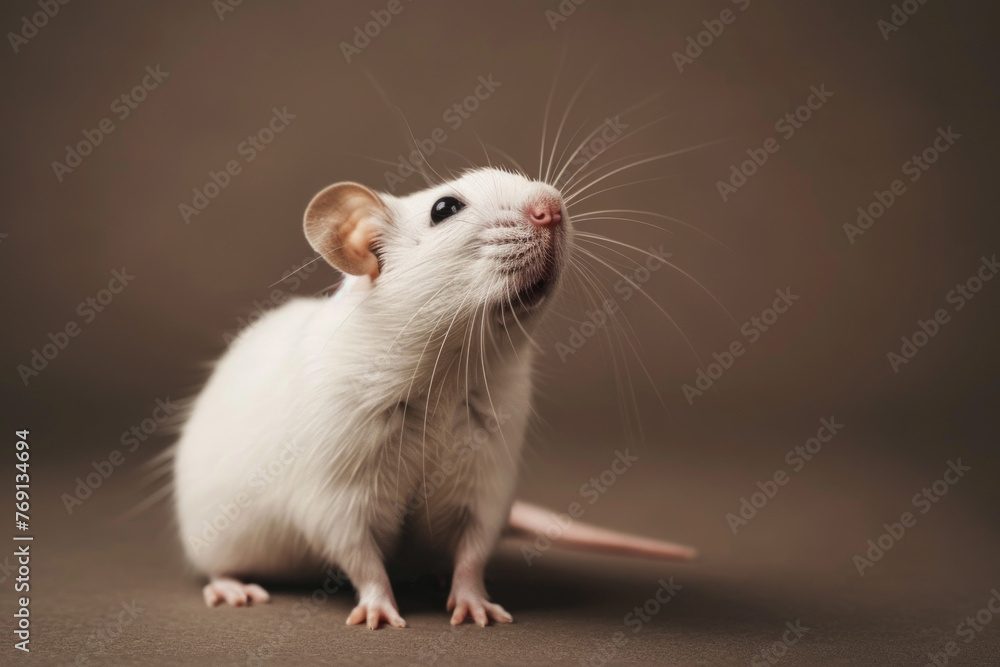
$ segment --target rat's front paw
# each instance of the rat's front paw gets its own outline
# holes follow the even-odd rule
[[[495,622],[504,623],[511,623],[514,619],[502,606],[488,601],[484,594],[470,591],[456,593],[452,591],[447,603],[447,610],[452,611],[451,625],[459,625],[463,623],[467,616],[471,617],[478,626],[485,627],[491,619]]]
[[[393,600],[382,598],[362,599],[346,620],[346,625],[357,625],[367,620],[367,626],[373,630],[378,628],[381,621],[385,620],[387,624],[397,628],[406,628],[406,623],[399,613]]]

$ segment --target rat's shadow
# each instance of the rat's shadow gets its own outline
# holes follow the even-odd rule
[[[843,597],[834,598],[821,591],[783,582],[785,576],[778,572],[771,578],[722,579],[693,565],[661,563],[614,557],[575,558],[570,562],[555,558],[541,559],[529,566],[514,554],[502,553],[495,557],[487,573],[487,587],[492,597],[517,617],[518,612],[537,611],[569,611],[620,627],[625,617],[638,608],[657,609],[656,615],[670,618],[670,626],[712,633],[731,633],[734,629],[758,626],[781,628],[786,621],[807,618],[814,621],[849,612],[859,623],[869,616],[873,621],[882,615],[875,609],[849,602]],[[438,574],[406,574],[390,568],[395,596],[404,615],[443,614],[449,590],[449,574],[443,570]],[[301,585],[262,582],[273,594],[300,597],[323,587],[321,578]],[[341,601],[346,608],[354,604],[353,589],[348,584],[334,593],[331,599]],[[665,584],[679,586],[669,604],[652,603]]]

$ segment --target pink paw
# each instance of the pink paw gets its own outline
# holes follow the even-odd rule
[[[270,601],[270,596],[263,588],[255,584],[245,584],[229,577],[217,577],[211,579],[210,583],[203,588],[203,596],[207,606],[214,607],[224,601],[230,605],[236,607],[245,606],[252,603]]]
[[[488,601],[485,596],[473,593],[452,593],[449,597],[447,604],[447,610],[452,611],[451,625],[459,625],[463,623],[468,615],[480,627],[485,627],[490,620],[500,623],[513,623],[513,618],[502,606]]]
[[[406,628],[406,623],[399,613],[393,600],[381,599],[366,600],[362,599],[347,618],[346,625],[357,625],[367,620],[367,627],[373,630],[378,628],[383,619],[389,625],[396,628]]]

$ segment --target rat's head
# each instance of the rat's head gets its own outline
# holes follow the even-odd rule
[[[338,183],[323,190],[310,202],[305,215],[305,233],[312,246],[332,265],[347,274],[370,277],[375,292],[381,292],[380,301],[392,300],[396,307],[425,308],[432,313],[451,312],[484,315],[494,322],[523,323],[534,319],[559,283],[568,256],[571,229],[560,192],[551,186],[507,171],[489,168],[468,171],[459,178],[404,197],[377,193],[357,183]]]

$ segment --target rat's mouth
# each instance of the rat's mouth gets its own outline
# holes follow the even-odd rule
[[[527,315],[539,309],[551,293],[558,277],[558,263],[553,253],[549,254],[532,270],[524,272],[514,278],[509,286],[507,295],[501,301],[501,306],[504,311],[512,312],[517,315]]]
[[[514,293],[514,294],[509,300],[509,306],[513,309],[519,311],[530,311],[542,303],[548,294],[553,281],[547,274],[532,283]]]
[[[508,245],[500,268],[505,285],[496,302],[501,314],[505,312],[526,316],[540,310],[541,306],[552,293],[560,275],[562,262],[560,243],[562,236],[558,228],[543,234],[535,233],[526,244],[522,239],[519,243]]]

